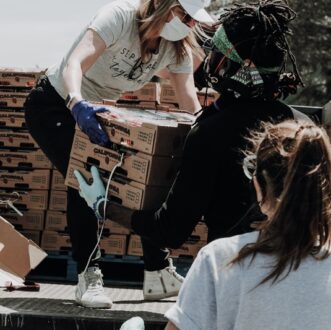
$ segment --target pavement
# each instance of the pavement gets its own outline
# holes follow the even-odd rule
[[[158,301],[144,301],[141,289],[131,288],[105,287],[106,294],[112,299],[113,305],[111,309],[92,309],[83,307],[76,304],[74,300],[75,285],[71,284],[62,284],[40,283],[40,292],[16,291],[9,292],[0,287],[0,329],[51,330],[83,330],[99,330],[103,329],[112,330],[119,329],[121,324],[126,320],[134,316],[140,316],[145,320],[145,330],[157,330],[164,329],[166,321],[163,315],[176,301],[176,297],[166,299]]]

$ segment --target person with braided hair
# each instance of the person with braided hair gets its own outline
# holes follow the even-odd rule
[[[325,130],[312,123],[290,120],[274,125],[266,122],[260,131],[252,131],[249,139],[251,147],[244,163],[244,169],[249,179],[253,181],[262,212],[266,215],[266,220],[255,223],[256,232],[216,240],[202,249],[192,265],[181,289],[177,303],[166,312],[166,317],[171,321],[165,330],[208,329],[251,329],[258,330],[289,329],[296,330],[309,329],[322,330],[330,328],[331,288],[331,144]]]
[[[93,192],[94,187],[103,184],[95,171],[93,186],[88,186],[80,175],[76,173],[80,183],[81,195],[93,206],[98,198],[99,204],[93,211],[103,215],[104,205],[106,201],[106,217],[131,229],[142,238],[145,267],[145,278],[151,278],[143,288],[145,299],[158,299],[165,296],[165,286],[162,280],[161,272],[169,263],[167,248],[179,248],[192,232],[198,221],[203,217],[208,227],[208,241],[243,233],[251,230],[250,223],[262,217],[257,204],[252,198],[250,182],[245,178],[241,168],[242,158],[241,150],[246,148],[247,142],[244,138],[247,131],[255,128],[260,121],[271,121],[275,123],[300,115],[278,99],[296,91],[297,86],[302,83],[296,65],[294,57],[286,40],[291,31],[289,25],[296,13],[282,0],[265,0],[255,4],[240,4],[226,10],[221,16],[213,36],[204,43],[208,55],[198,71],[205,73],[198,83],[212,87],[220,93],[220,98],[213,104],[204,108],[187,136],[180,168],[166,200],[158,210],[131,210],[112,202],[108,202],[105,196],[100,196]],[[286,64],[287,57],[292,61],[292,70],[288,71]]]

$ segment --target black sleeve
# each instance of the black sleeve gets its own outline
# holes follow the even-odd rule
[[[132,228],[139,235],[148,239],[162,247],[177,248],[184,242],[192,232],[197,222],[200,220],[206,209],[208,204],[210,191],[213,183],[213,165],[211,151],[212,141],[208,142],[208,135],[206,131],[202,129],[197,125],[192,129],[188,135],[184,149],[182,163],[179,171],[165,202],[157,211],[144,210],[140,211],[135,211],[132,216]]]

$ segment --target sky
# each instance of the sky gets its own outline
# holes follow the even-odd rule
[[[63,56],[70,47],[75,38],[94,15],[100,7],[112,1],[110,0],[0,0],[0,67],[34,68],[35,67],[46,68],[55,62],[60,61]]]

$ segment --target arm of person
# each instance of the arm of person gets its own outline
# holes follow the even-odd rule
[[[80,96],[81,88],[81,83],[83,74],[94,64],[100,55],[105,51],[106,45],[103,39],[92,29],[88,29],[80,41],[72,52],[63,71],[64,85],[65,90],[67,94],[71,93],[76,95],[74,102],[70,103],[70,108],[72,108],[76,102],[80,101],[83,98]]]
[[[189,73],[173,73],[169,72],[169,76],[173,86],[176,92],[176,97],[178,101],[179,107],[181,110],[185,110],[192,113],[198,112],[201,108],[201,106],[198,99],[194,82],[193,74]]]
[[[158,210],[139,210],[133,212],[131,218],[131,223],[133,231],[139,235],[162,247],[179,248],[192,232],[197,223],[207,211],[213,195],[215,184],[215,177],[218,173],[218,168],[219,164],[212,157],[214,153],[213,146],[207,126],[202,130],[197,126],[193,127],[188,135],[184,149],[181,165],[176,178],[170,190],[166,200]],[[112,220],[117,221],[110,214]]]
[[[90,29],[88,29],[80,41],[72,52],[63,71],[64,88],[67,94],[66,105],[70,110],[78,125],[83,132],[88,135],[91,142],[101,145],[107,145],[109,141],[108,135],[103,130],[96,117],[96,113],[104,112],[108,110],[103,107],[97,107],[84,100],[81,94],[81,86],[83,73],[85,73],[96,61],[105,49],[106,45],[102,38],[94,31]]]

